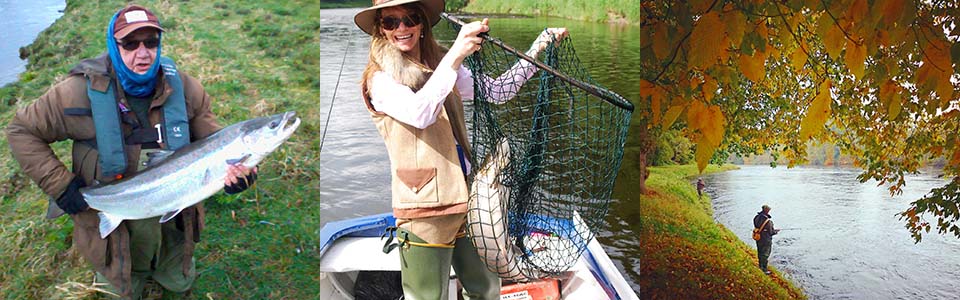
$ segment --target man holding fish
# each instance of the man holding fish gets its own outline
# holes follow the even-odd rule
[[[12,153],[24,171],[51,199],[47,215],[51,219],[67,213],[74,220],[73,246],[95,269],[98,282],[108,283],[111,290],[124,299],[139,299],[149,277],[166,290],[178,293],[188,293],[196,276],[192,252],[203,228],[203,206],[195,202],[166,213],[161,224],[159,215],[143,219],[118,218],[112,225],[84,198],[83,187],[107,185],[129,177],[146,167],[145,154],[167,152],[182,148],[222,130],[210,108],[211,100],[198,80],[177,70],[172,60],[161,56],[163,30],[156,15],[144,7],[130,5],[115,13],[106,29],[107,52],[99,57],[83,60],[70,71],[68,76],[31,104],[20,109],[6,130]],[[205,172],[229,193],[243,192],[256,178],[256,168],[244,163],[244,157],[230,163],[223,163],[221,172]],[[48,144],[68,139],[73,140],[71,172],[55,154]],[[131,210],[146,209],[143,203],[131,202]],[[116,228],[108,233],[101,229],[105,223]]]

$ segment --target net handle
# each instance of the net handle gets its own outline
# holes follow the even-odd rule
[[[608,90],[606,94],[600,91],[605,89],[592,84],[588,83],[572,78],[537,60],[519,51],[497,39],[492,37],[485,32],[478,35],[478,36],[527,61],[534,64],[540,69],[556,76],[562,80],[567,82],[594,95],[607,102],[630,112],[634,112],[634,105],[618,94]],[[466,24],[464,21],[446,12],[441,12],[441,17],[462,26]]]

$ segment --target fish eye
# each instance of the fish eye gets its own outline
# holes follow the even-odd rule
[[[269,128],[271,129],[275,129],[279,126],[280,122],[278,121],[273,121],[269,124]]]

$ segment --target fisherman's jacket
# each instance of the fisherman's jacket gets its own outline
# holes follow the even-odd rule
[[[104,91],[114,78],[110,61],[106,54],[96,58],[84,60],[71,70],[68,77],[51,88],[36,101],[18,110],[6,131],[12,152],[24,171],[50,198],[47,216],[53,218],[64,214],[54,202],[64,191],[74,176],[79,176],[89,186],[97,182],[104,184],[113,181],[113,177],[103,176],[99,166],[97,148],[89,143],[77,142],[95,140],[96,132],[87,91],[88,79],[92,89]],[[130,294],[131,263],[129,244],[130,239],[125,222],[104,240],[99,237],[99,220],[95,210],[91,209],[71,216],[74,222],[73,245],[89,263],[126,297]],[[221,129],[210,109],[210,98],[197,80],[180,71],[191,141],[201,139]],[[187,274],[193,255],[193,250],[203,228],[203,209],[201,203],[182,211],[176,218],[177,226],[185,234],[183,270]],[[173,88],[161,77],[148,111],[149,124],[147,128],[163,123],[163,105],[173,92]],[[69,139],[73,140],[72,159],[72,170],[68,170],[53,152],[48,144]],[[127,162],[126,176],[137,170],[141,150],[139,144],[124,145]],[[125,137],[133,130],[129,124],[120,123]],[[121,89],[117,89],[121,99],[125,99]]]
[[[772,236],[775,235],[774,223],[771,219],[764,227],[760,232],[761,237],[762,238],[758,241],[766,243],[772,242]],[[762,212],[758,212],[753,221],[754,224],[754,228],[760,228],[764,221],[772,218],[769,214],[765,214]]]

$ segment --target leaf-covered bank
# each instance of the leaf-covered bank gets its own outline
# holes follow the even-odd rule
[[[774,275],[769,276],[762,273],[756,264],[756,250],[740,241],[737,236],[713,219],[709,195],[699,199],[690,178],[698,173],[694,164],[681,166],[651,167],[647,185],[651,192],[640,197],[636,206],[639,211],[640,256],[635,260],[639,265],[640,288],[639,293],[642,299],[805,299],[804,293],[774,268]],[[710,165],[705,172],[715,172],[732,169],[732,164],[721,167]]]

